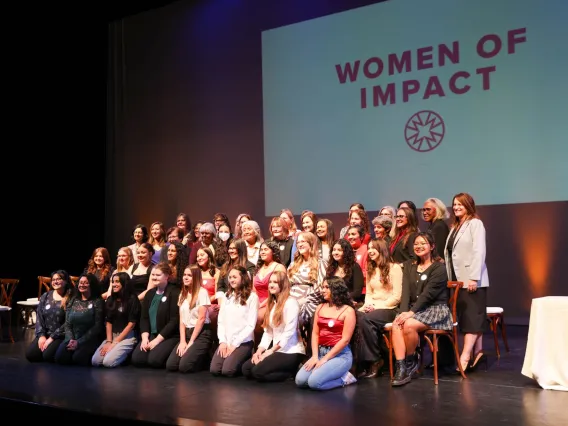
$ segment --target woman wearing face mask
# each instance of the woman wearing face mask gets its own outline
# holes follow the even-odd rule
[[[145,295],[142,304],[140,324],[141,341],[136,347],[132,355],[132,365],[139,367],[165,368],[167,360],[173,349],[179,342],[179,309],[177,304],[180,292],[179,288],[167,283],[172,270],[167,263],[159,263],[152,270],[150,280],[152,287]]]
[[[299,306],[296,300],[290,296],[290,285],[285,271],[276,271],[271,274],[268,287],[269,295],[267,307],[263,317],[264,332],[260,343],[251,360],[246,361],[242,369],[243,375],[248,378],[253,378],[262,382],[270,382],[283,381],[294,376],[305,353],[305,348],[299,337],[298,326]]]
[[[122,364],[133,350],[137,342],[137,332],[136,328],[139,322],[141,306],[132,286],[128,274],[123,272],[113,274],[111,286],[112,288],[110,297],[106,300],[106,339],[95,352],[92,358],[92,365],[96,367],[101,366],[112,368]]]
[[[230,243],[234,238],[233,234],[232,234],[230,225],[228,223],[224,223],[219,226],[217,237],[223,242],[226,249],[228,249]]]
[[[91,360],[102,339],[104,323],[104,300],[100,297],[101,291],[99,282],[95,275],[91,274],[82,275],[70,299],[66,305],[65,337],[64,341],[59,347],[55,355],[55,362],[64,365],[72,364],[86,366],[91,365]]]
[[[207,291],[202,287],[201,270],[195,265],[185,267],[183,278],[183,285],[178,302],[180,321],[180,336],[179,343],[170,354],[166,364],[167,371],[179,371],[183,373],[192,373],[201,370],[208,355],[212,342],[212,332],[208,312],[208,308],[211,303]]]
[[[254,331],[257,320],[259,302],[258,297],[252,290],[252,283],[247,271],[244,267],[238,266],[230,270],[228,279],[230,286],[225,301],[220,310],[218,320],[218,333],[219,346],[211,361],[210,370],[213,375],[222,375],[228,377],[233,377],[241,372],[242,364],[251,357],[253,345]]]

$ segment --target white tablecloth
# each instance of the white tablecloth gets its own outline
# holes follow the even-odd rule
[[[531,308],[528,339],[524,362],[521,374],[536,380],[543,389],[568,391],[568,297],[556,296],[533,298]]]

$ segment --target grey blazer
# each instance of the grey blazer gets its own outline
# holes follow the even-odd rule
[[[485,263],[486,251],[486,235],[484,226],[481,220],[474,218],[464,223],[459,230],[454,240],[451,261],[453,265],[457,280],[466,283],[470,280],[476,280],[478,287],[488,287],[489,285],[487,268]],[[447,238],[444,253],[448,277],[452,278],[447,247],[449,236]]]

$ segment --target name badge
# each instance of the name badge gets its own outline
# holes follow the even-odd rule
[[[166,302],[167,298],[166,296],[163,296],[161,300],[162,302]]]
[[[422,281],[423,281],[427,279],[427,275],[426,274],[422,274],[420,278]]]
[[[122,312],[123,310],[122,306],[121,305],[118,309],[119,312]]]
[[[357,261],[360,261],[362,256],[363,255],[357,255]]]
[[[91,302],[88,306],[88,309],[92,309],[93,305]]]
[[[280,245],[280,247],[279,247],[282,252],[285,248],[285,245]]]
[[[328,323],[328,325],[330,328],[334,326],[335,323],[334,320],[330,320]]]

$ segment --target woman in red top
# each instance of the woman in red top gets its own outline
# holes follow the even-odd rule
[[[314,318],[311,342],[312,346],[312,356],[297,373],[295,380],[298,387],[307,387],[317,390],[326,390],[355,383],[356,379],[349,371],[352,366],[352,353],[349,346],[356,324],[356,317],[349,291],[342,278],[336,277],[327,277],[322,286],[323,296],[326,302],[318,306]]]

